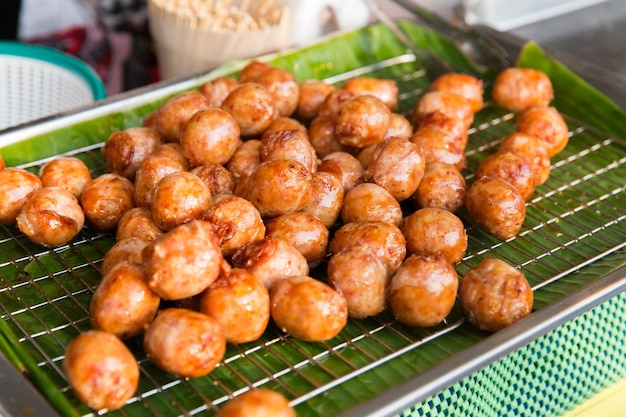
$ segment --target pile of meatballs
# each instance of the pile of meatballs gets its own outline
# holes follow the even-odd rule
[[[523,225],[527,200],[550,175],[550,158],[566,146],[569,131],[559,112],[550,106],[554,93],[549,78],[537,69],[509,68],[498,75],[492,89],[492,102],[516,114],[516,132],[502,139],[500,148],[481,162],[469,187],[462,172],[467,168],[465,152],[474,115],[483,108],[483,81],[463,73],[447,73],[434,80],[407,117],[398,112],[398,88],[394,80],[356,76],[337,87],[318,80],[298,81],[290,71],[253,60],[236,77],[219,77],[168,99],[144,119],[143,125],[112,132],[101,149],[109,172],[95,178],[77,157],[58,157],[42,165],[38,176],[17,167],[0,170],[1,224],[14,224],[35,243],[53,248],[71,241],[86,223],[117,238],[101,263],[102,279],[95,290],[90,307],[91,330],[81,333],[68,347],[64,364],[67,378],[80,399],[95,410],[120,408],[135,393],[139,377],[138,363],[123,341],[141,336],[147,356],[161,369],[184,378],[209,374],[222,360],[228,343],[241,344],[258,340],[271,322],[286,334],[304,341],[321,342],[337,336],[350,318],[361,319],[388,310],[406,326],[429,327],[442,323],[458,300],[469,323],[484,331],[495,332],[531,313],[533,292],[522,272],[497,258],[486,259],[459,280],[455,267],[464,257],[468,246],[466,228],[458,213],[465,209],[476,225],[501,240],[513,238]],[[295,416],[286,400],[253,390],[228,402],[234,410],[261,403]]]

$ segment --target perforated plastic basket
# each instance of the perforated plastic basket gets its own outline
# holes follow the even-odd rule
[[[103,83],[94,71],[82,61],[60,51],[47,47],[16,42],[0,42],[0,130],[52,115],[102,99],[106,95]]]

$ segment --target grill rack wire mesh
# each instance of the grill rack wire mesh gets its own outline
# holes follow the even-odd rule
[[[138,339],[127,341],[140,366],[141,376],[137,394],[121,410],[105,412],[106,415],[135,416],[213,415],[223,403],[253,387],[264,386],[281,392],[289,399],[300,416],[336,415],[418,371],[430,363],[385,370],[393,360],[437,343],[437,339],[454,335],[465,324],[459,306],[455,307],[444,323],[431,329],[412,329],[397,323],[388,312],[364,320],[351,320],[339,336],[324,343],[305,343],[285,335],[271,325],[259,341],[238,346],[229,345],[221,364],[205,378],[181,379],[159,370],[144,354]],[[470,247],[458,268],[459,277],[486,257],[500,257],[524,272],[535,292],[535,309],[548,304],[571,287],[550,292],[553,286],[594,261],[621,250],[626,244],[626,199],[624,194],[626,173],[626,143],[565,116],[570,129],[569,146],[553,159],[550,179],[537,189],[528,204],[526,221],[518,236],[501,242],[476,227],[464,213],[459,214],[467,226]],[[91,296],[100,279],[99,267],[104,253],[116,242],[113,235],[101,232],[87,225],[72,243],[55,249],[46,249],[32,243],[13,226],[0,227],[0,316],[17,336],[19,343],[83,416],[93,412],[77,400],[63,374],[62,363],[66,346],[81,332],[90,328],[88,314]],[[336,83],[358,75],[396,79],[400,91],[400,112],[408,115],[429,82],[412,54],[401,56],[326,80]],[[469,137],[466,178],[469,183],[480,160],[497,149],[500,139],[514,130],[514,116],[488,103],[477,115]],[[68,152],[83,160],[96,176],[105,172],[105,163],[98,144]],[[349,398],[345,403],[328,396],[329,392],[351,384],[356,387],[348,391]],[[34,172],[49,159],[30,162],[21,166]],[[443,358],[434,355],[431,364]]]

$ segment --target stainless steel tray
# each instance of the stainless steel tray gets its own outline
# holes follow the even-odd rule
[[[139,390],[125,408],[109,415],[210,415],[229,398],[255,386],[266,386],[283,392],[302,415],[392,416],[420,401],[626,289],[626,270],[623,254],[626,243],[626,182],[626,142],[566,116],[571,131],[570,145],[554,160],[550,180],[538,189],[528,205],[527,220],[519,236],[501,243],[473,226],[470,218],[465,217],[471,244],[458,270],[460,275],[486,257],[500,257],[519,267],[527,275],[535,293],[535,311],[530,317],[491,336],[477,332],[465,323],[459,309],[455,308],[446,322],[432,329],[411,329],[399,324],[388,313],[366,320],[352,320],[339,337],[325,343],[304,343],[287,337],[271,326],[259,342],[236,347],[230,346],[220,366],[208,376],[192,380],[176,378],[157,369],[142,352],[139,341],[128,342],[138,358],[142,374]],[[0,316],[17,336],[18,344],[34,358],[37,365],[84,416],[92,412],[78,403],[64,377],[61,366],[66,345],[77,333],[90,327],[87,316],[90,297],[99,279],[99,265],[105,251],[114,243],[114,237],[87,226],[71,244],[51,250],[35,246],[12,227],[0,227]],[[196,87],[212,74],[144,88],[59,117],[8,131],[0,135],[0,147],[64,128],[134,111],[179,91]],[[424,74],[414,55],[401,53],[382,60],[346,69],[328,80],[338,83],[351,77],[366,74],[397,79],[400,89],[401,110],[407,113],[424,90]],[[471,129],[466,178],[469,182],[480,159],[496,149],[500,139],[514,128],[514,116],[488,103]],[[105,172],[100,142],[62,152],[84,158],[95,174]],[[33,170],[46,161],[47,157],[20,165]],[[21,401],[0,396],[0,403]],[[22,402],[34,404],[27,393]],[[50,415],[50,409],[39,415]]]

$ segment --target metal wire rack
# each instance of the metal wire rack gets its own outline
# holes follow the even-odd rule
[[[106,415],[136,416],[212,415],[225,401],[253,387],[264,386],[284,393],[301,416],[336,415],[451,355],[455,351],[433,352],[427,349],[441,338],[453,338],[465,322],[457,305],[443,324],[429,329],[410,328],[397,323],[388,312],[364,320],[351,320],[339,336],[324,343],[306,343],[287,336],[271,325],[259,341],[237,346],[229,345],[223,362],[205,378],[182,379],[161,371],[146,356],[137,338],[127,342],[135,354],[141,369],[140,384],[136,394],[125,407]],[[506,241],[499,241],[473,225],[470,218],[461,213],[469,234],[469,249],[457,269],[460,276],[486,257],[499,257],[523,270],[536,294],[535,308],[539,309],[585,283],[565,280],[577,270],[626,247],[626,184],[626,143],[567,117],[570,130],[569,146],[553,160],[550,179],[537,189],[527,206],[527,219],[519,235]],[[46,249],[32,243],[13,226],[0,226],[0,316],[17,336],[19,343],[84,416],[93,413],[76,399],[64,376],[62,365],[66,345],[89,326],[88,314],[90,299],[100,279],[99,267],[104,254],[116,242],[113,235],[101,232],[87,225],[72,243],[55,249]],[[396,79],[400,90],[400,112],[409,113],[429,82],[412,55],[402,55],[375,65],[364,67],[328,80],[336,84],[357,74]],[[500,139],[514,130],[514,116],[488,103],[478,115],[470,131],[466,177],[470,182],[479,161],[498,147]],[[107,170],[98,144],[74,150],[69,153],[82,159],[96,176]],[[405,360],[398,366],[396,361],[418,352],[427,356],[420,365]],[[34,172],[48,160],[38,160],[21,166]],[[328,394],[336,390],[342,391],[338,398]],[[554,283],[564,283],[553,291]]]

